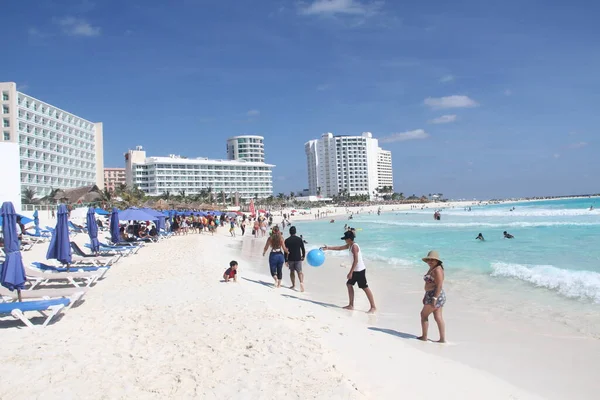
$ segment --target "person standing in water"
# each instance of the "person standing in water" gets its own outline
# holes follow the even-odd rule
[[[485,241],[484,237],[483,237],[482,233],[478,233],[480,234],[476,237],[476,240]]]
[[[437,343],[445,343],[445,324],[442,313],[443,307],[446,301],[446,296],[443,289],[444,275],[443,263],[437,251],[430,251],[426,257],[422,259],[430,268],[423,278],[425,282],[425,294],[423,300],[423,307],[421,313],[421,317],[422,335],[416,339],[424,341],[428,341],[429,316],[433,313],[436,322],[438,326],[440,339]]]
[[[336,250],[336,251],[348,249],[352,255],[353,259],[352,266],[347,276],[347,287],[349,299],[349,304],[343,309],[354,310],[354,290],[353,286],[357,283],[359,288],[363,289],[370,303],[370,308],[368,312],[371,314],[376,312],[376,308],[373,295],[368,285],[366,277],[366,267],[358,244],[354,243],[355,235],[352,231],[346,231],[341,240],[345,240],[346,244],[341,246],[323,246],[321,250]]]

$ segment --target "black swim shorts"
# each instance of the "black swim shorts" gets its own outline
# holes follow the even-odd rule
[[[358,287],[362,289],[364,289],[368,288],[368,286],[366,276],[366,270],[361,270],[363,271],[353,272],[351,279],[347,280],[347,285],[355,286],[353,285],[358,282]]]

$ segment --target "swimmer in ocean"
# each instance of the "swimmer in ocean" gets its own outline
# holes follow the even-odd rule
[[[482,233],[478,233],[480,234],[476,237],[476,240],[485,241],[484,237],[483,237]]]
[[[508,239],[512,239],[515,237],[511,234],[510,234],[506,231],[504,231],[503,234],[504,234],[504,238]]]

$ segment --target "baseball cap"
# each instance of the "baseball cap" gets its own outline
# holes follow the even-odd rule
[[[350,239],[353,240],[355,239],[355,235],[354,233],[350,231],[346,231],[341,239],[342,240]]]

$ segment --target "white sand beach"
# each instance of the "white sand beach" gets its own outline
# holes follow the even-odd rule
[[[284,289],[274,290],[263,265],[248,265],[243,259],[262,247],[263,240],[230,238],[222,228],[214,237],[206,234],[176,237],[144,247],[138,255],[126,258],[113,267],[106,278],[87,291],[84,303],[72,309],[45,329],[23,329],[20,323],[1,321],[0,328],[3,345],[0,351],[0,398],[20,399],[43,398],[191,398],[214,399],[421,399],[437,396],[459,399],[528,399],[539,398],[488,373],[451,360],[419,348],[423,344],[413,340],[402,340],[403,333],[373,329],[379,316],[368,316],[361,312],[347,313],[334,304],[327,304],[311,299],[310,288],[303,294]],[[239,283],[221,283],[221,276],[231,258],[240,261]],[[43,260],[47,245],[38,245],[31,251],[23,254],[26,261]],[[83,244],[87,238],[79,234],[75,240]],[[363,299],[358,295],[357,308],[361,308]]]
[[[230,237],[224,228],[213,236],[208,234],[180,236],[145,246],[137,255],[125,258],[113,266],[105,278],[87,291],[83,304],[70,310],[46,328],[24,329],[21,323],[3,319],[0,324],[3,345],[0,351],[0,398],[13,399],[98,398],[304,399],[422,399],[434,397],[457,399],[527,399],[550,398],[547,387],[526,384],[519,363],[535,356],[537,366],[552,358],[551,348],[542,354],[521,350],[518,335],[500,338],[499,348],[514,349],[506,359],[487,344],[455,339],[459,332],[466,334],[472,321],[447,316],[451,344],[445,345],[417,342],[411,329],[418,324],[418,314],[406,314],[407,326],[392,326],[387,323],[390,313],[398,312],[398,299],[388,286],[384,291],[383,276],[373,283],[379,310],[377,315],[366,315],[367,304],[362,293],[357,292],[356,312],[340,310],[346,299],[343,277],[346,271],[330,263],[327,268],[307,268],[307,292],[299,293],[286,288],[273,289],[265,260],[260,255],[265,239]],[[240,262],[238,283],[222,283],[222,275],[232,258]],[[41,244],[24,254],[24,261],[44,260],[47,245]],[[594,381],[585,386],[573,385],[574,398],[588,398],[596,390]],[[406,283],[397,288],[406,296],[418,297],[419,288]],[[542,368],[528,372],[537,383],[547,371]],[[549,381],[561,394],[570,389],[561,383]],[[80,234],[73,239],[83,245],[88,236]],[[500,367],[491,372],[486,365],[498,363]],[[585,360],[574,358],[572,362],[585,364]],[[524,359],[513,358],[520,350]],[[595,352],[597,347],[583,347]]]

